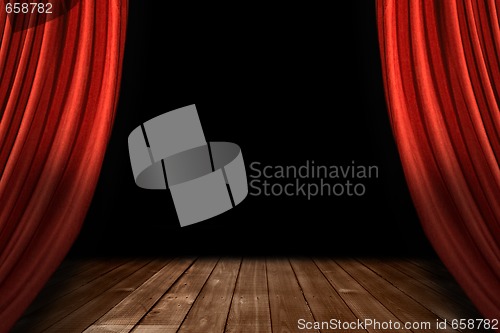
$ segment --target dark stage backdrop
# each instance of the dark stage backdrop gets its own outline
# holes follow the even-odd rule
[[[126,47],[119,104],[112,135],[97,189],[81,233],[70,255],[163,255],[193,253],[200,254],[259,254],[392,255],[433,255],[432,251],[422,231],[408,192],[390,126],[385,103],[377,37],[375,3],[371,1],[344,1],[329,7],[298,6],[272,7],[221,7],[178,9],[153,1],[130,1]],[[130,132],[143,122],[157,115],[190,104],[196,104],[207,140],[235,142],[241,147],[248,173],[250,163],[257,161],[265,165],[303,165],[307,160],[326,165],[377,165],[380,177],[363,181],[367,192],[362,197],[328,196],[314,198],[249,196],[236,208],[212,219],[184,228],[180,228],[169,191],[146,191],[135,186],[128,155],[127,139]]]

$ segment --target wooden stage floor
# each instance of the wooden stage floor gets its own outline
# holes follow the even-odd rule
[[[66,261],[53,276],[39,296],[14,327],[13,332],[189,332],[202,333],[231,332],[390,332],[459,332],[447,324],[446,329],[437,329],[435,323],[465,318],[481,318],[464,294],[440,263],[426,260],[392,259],[273,258],[182,257],[170,259],[102,259]],[[352,327],[367,320],[373,325],[358,326],[354,329],[333,329],[348,324]],[[388,329],[393,328],[406,323],[412,325],[411,329]],[[315,322],[324,329],[306,329]]]

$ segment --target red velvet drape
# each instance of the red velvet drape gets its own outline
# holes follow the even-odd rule
[[[78,233],[94,192],[114,118],[120,80],[125,35],[127,4],[125,0],[80,0],[65,14],[41,24],[33,24],[29,20],[41,19],[36,15],[12,16],[8,18],[3,7],[0,11],[0,241],[0,332],[8,331],[63,259]]]
[[[499,109],[500,93],[500,1],[491,0],[439,1],[419,1],[379,0],[377,4],[378,27],[386,95],[392,127],[411,194],[425,232],[442,260],[481,312],[488,318],[500,318],[500,113]]]

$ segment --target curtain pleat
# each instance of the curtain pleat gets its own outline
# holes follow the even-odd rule
[[[118,0],[82,0],[74,5],[67,13],[44,23],[33,24],[30,20],[42,19],[38,15],[14,17],[7,17],[4,10],[0,11],[0,250],[0,332],[7,331],[27,307],[62,260],[77,236],[92,198],[97,182],[113,122],[118,95],[125,38],[127,2]]]
[[[498,318],[500,314],[500,145],[500,28],[500,1],[413,1],[379,0],[377,4],[379,39],[388,111],[409,189],[425,232],[441,259],[481,312],[488,318]]]

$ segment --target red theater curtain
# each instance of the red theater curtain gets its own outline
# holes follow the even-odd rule
[[[378,28],[386,95],[391,123],[409,188],[425,232],[442,260],[481,312],[488,318],[500,317],[500,129],[499,101],[500,97],[500,2],[495,0],[437,1],[416,1],[382,0],[377,2]]]
[[[77,236],[94,192],[114,118],[120,80],[122,58],[124,47],[127,3],[119,0],[77,0],[66,13],[45,22],[29,22],[43,17],[36,15],[6,16],[3,1],[0,10],[0,192],[0,332],[6,332],[24,311],[62,260]]]

